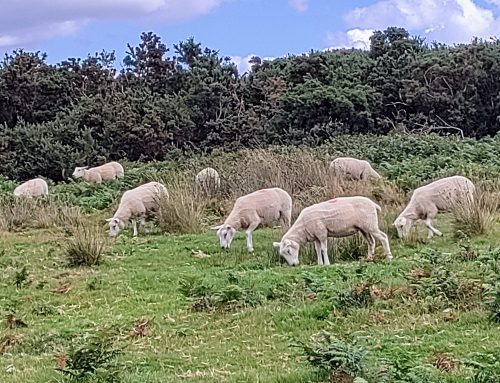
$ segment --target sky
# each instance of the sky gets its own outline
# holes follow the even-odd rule
[[[369,38],[374,30],[382,30],[390,26],[404,27],[413,34],[423,36],[428,42],[437,41],[451,44],[468,42],[474,37],[488,38],[500,37],[500,0],[269,0],[0,0],[0,56],[15,49],[46,52],[50,63],[56,63],[71,57],[82,57],[104,50],[115,51],[120,63],[123,58],[128,44],[138,45],[141,32],[154,31],[169,47],[192,36],[205,47],[218,50],[222,56],[230,56],[242,72],[248,69],[248,59],[254,55],[269,59],[286,55],[306,53],[312,50],[347,47],[365,49],[369,48]]]

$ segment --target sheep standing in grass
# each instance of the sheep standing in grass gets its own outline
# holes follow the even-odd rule
[[[103,165],[91,168],[88,168],[88,166],[80,167],[76,167],[72,175],[75,178],[79,178],[83,177],[86,182],[93,183],[100,183],[104,181],[114,180],[119,178],[123,178],[124,174],[124,170],[121,164],[117,162],[110,162]]]
[[[199,172],[196,176],[195,181],[197,190],[201,190],[204,194],[208,196],[212,196],[216,194],[220,187],[220,177],[217,171],[211,167],[207,167]]]
[[[379,229],[378,214],[380,207],[366,197],[356,196],[354,197],[341,197],[313,205],[303,209],[296,221],[282,238],[281,242],[274,242],[273,246],[279,248],[280,254],[284,257],[288,264],[294,266],[299,264],[299,250],[301,245],[307,242],[314,241],[318,265],[329,265],[330,263],[327,253],[327,237],[343,237],[352,235],[359,232],[368,244],[368,260],[373,259],[377,240],[382,244],[387,260],[391,260],[392,256],[387,235]]]
[[[36,178],[31,180],[27,181],[20,185],[16,187],[13,193],[17,197],[21,196],[30,198],[42,196],[49,194],[48,187],[46,181],[40,178]]]
[[[212,228],[216,231],[222,248],[230,248],[232,240],[237,230],[242,229],[246,229],[247,243],[247,248],[249,252],[253,252],[253,243],[252,232],[260,225],[267,225],[279,220],[288,228],[291,222],[292,204],[292,200],[289,194],[285,191],[279,188],[270,188],[268,189],[262,189],[238,198],[235,203],[231,212],[223,224]]]
[[[145,221],[147,214],[156,211],[162,198],[168,198],[168,192],[164,185],[158,182],[150,182],[125,192],[122,197],[118,208],[113,217],[105,220],[109,223],[109,236],[116,237],[119,232],[125,228],[130,220],[133,226],[133,235],[137,236],[138,232],[137,227],[137,220],[139,220],[141,225],[145,226]]]
[[[452,212],[455,204],[471,204],[474,198],[475,186],[468,178],[461,176],[453,176],[440,179],[429,184],[415,189],[407,206],[394,222],[394,225],[398,232],[399,237],[407,237],[411,228],[417,221],[422,221],[428,229],[428,238],[432,238],[434,234],[441,236],[441,232],[432,226],[432,221],[439,212]]]
[[[336,178],[347,180],[358,180],[377,179],[382,178],[372,167],[367,161],[349,157],[339,157],[330,162],[330,169],[334,174]]]

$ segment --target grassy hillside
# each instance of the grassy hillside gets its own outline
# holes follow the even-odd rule
[[[276,148],[271,151],[256,151],[145,165],[128,164],[124,181],[96,186],[79,182],[51,185],[52,197],[45,201],[19,202],[7,196],[16,183],[4,179],[0,184],[0,309],[4,318],[0,330],[0,382],[278,382],[282,383],[313,382],[384,382],[497,382],[500,378],[499,292],[500,246],[497,175],[500,168],[496,140],[484,141],[404,137],[343,137],[317,150]],[[270,246],[282,234],[279,228],[263,228],[254,235],[255,254],[246,253],[244,235],[239,232],[230,251],[222,251],[208,225],[222,221],[235,197],[260,187],[277,185],[293,194],[296,215],[301,207],[333,196],[360,194],[369,196],[382,206],[381,228],[389,234],[394,260],[389,264],[380,257],[373,263],[359,260],[367,248],[357,237],[331,241],[329,250],[336,262],[329,267],[315,266],[311,247],[301,249],[301,267],[287,267]],[[416,228],[408,240],[399,240],[390,225],[408,198],[408,189],[443,175],[459,173],[471,176],[478,186],[482,202],[474,205],[475,213],[463,218],[441,214],[435,225],[445,234],[428,241],[423,227]],[[128,230],[113,241],[107,239],[104,219],[112,214],[122,191],[148,179],[163,179],[171,194],[151,232],[132,239]],[[387,179],[372,185],[334,183],[325,168],[330,158],[343,153],[368,158]],[[197,169],[208,164],[218,168],[224,178],[219,196],[210,199],[194,194],[192,178]],[[69,267],[76,240],[88,250],[104,244],[103,261],[91,267]]]

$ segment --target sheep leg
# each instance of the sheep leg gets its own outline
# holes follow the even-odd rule
[[[373,260],[375,251],[375,245],[376,245],[374,237],[371,234],[360,231],[360,232],[367,243],[368,247],[368,253],[366,259],[367,260]]]
[[[140,220],[140,225],[142,226],[145,233],[149,233],[149,231],[146,227],[146,218],[144,217],[143,216]]]
[[[253,231],[257,228],[258,224],[258,223],[256,224],[250,225],[246,231],[247,243],[247,248],[249,252],[254,252],[253,243],[253,237],[252,235]]]
[[[327,252],[327,239],[321,241],[321,253],[323,260],[323,264],[326,265],[330,265],[330,263]]]
[[[371,235],[380,242],[384,249],[384,253],[386,257],[386,260],[391,260],[393,257],[391,253],[388,237],[385,233],[379,230],[378,231],[370,233],[370,235]]]
[[[132,219],[131,221],[133,228],[133,235],[134,237],[138,235],[137,223],[135,219]]]
[[[432,219],[428,217],[424,221],[424,223],[428,229],[428,238],[430,239],[432,238],[434,234],[440,236],[442,236],[442,234],[440,231],[433,227],[432,223]]]
[[[317,264],[319,265],[323,265],[323,258],[321,252],[321,242],[315,239],[314,244],[317,257]]]

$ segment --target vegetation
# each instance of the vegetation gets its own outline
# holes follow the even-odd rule
[[[499,296],[500,262],[499,190],[498,81],[500,43],[479,41],[454,47],[427,45],[397,27],[374,33],[370,51],[315,52],[264,62],[254,57],[251,72],[242,76],[228,60],[190,40],[175,45],[173,56],[155,34],[143,33],[139,46],[130,46],[121,73],[114,73],[114,54],[105,53],[48,66],[44,54],[19,51],[7,56],[0,66],[0,206],[0,362],[0,382],[234,382],[303,383],[309,382],[488,383],[500,380]],[[238,233],[230,250],[221,250],[210,226],[223,221],[236,197],[272,185],[286,189],[294,199],[294,219],[304,206],[338,196],[363,195],[381,205],[380,226],[389,235],[394,261],[363,261],[367,245],[357,236],[329,241],[330,267],[318,267],[312,246],[301,247],[301,267],[287,267],[271,245],[283,235],[283,228],[267,227],[254,232],[254,254],[247,253],[243,234]],[[444,235],[427,240],[425,228],[417,225],[409,239],[399,240],[392,225],[414,188],[437,178],[457,174],[469,176],[479,188],[475,201],[458,206],[456,215],[439,214],[436,225]],[[112,241],[106,237],[105,219],[113,215],[122,192],[153,179],[165,183],[170,195],[151,218],[151,230],[134,238],[127,229]],[[340,182],[332,178],[327,166],[333,157],[345,155],[368,159],[384,178],[373,182]],[[125,166],[125,178],[97,185],[68,179],[75,164],[94,164],[118,158]],[[30,200],[10,195],[19,180],[38,175],[48,178],[50,197]],[[196,191],[194,175],[209,165],[221,174],[221,189],[207,197]]]
[[[0,173],[14,179],[24,179],[40,175],[56,180],[67,179],[75,165],[102,163],[107,160],[152,161],[222,150],[229,151],[273,145],[319,145],[340,134],[385,134],[391,132],[442,132],[473,137],[493,137],[499,130],[499,74],[500,42],[475,40],[470,43],[451,47],[440,44],[427,44],[399,27],[374,32],[369,51],[345,50],[318,52],[266,61],[254,56],[250,72],[241,74],[229,59],[191,39],[169,47],[154,33],[143,33],[137,46],[129,45],[122,70],[116,73],[114,52],[103,52],[81,59],[72,58],[50,66],[44,54],[37,52],[16,51],[6,55],[0,67]],[[434,146],[420,144],[414,149],[429,152],[430,160],[453,161],[456,157],[437,154]],[[382,162],[385,150],[375,155]],[[484,155],[493,158],[495,153],[486,151]]]

